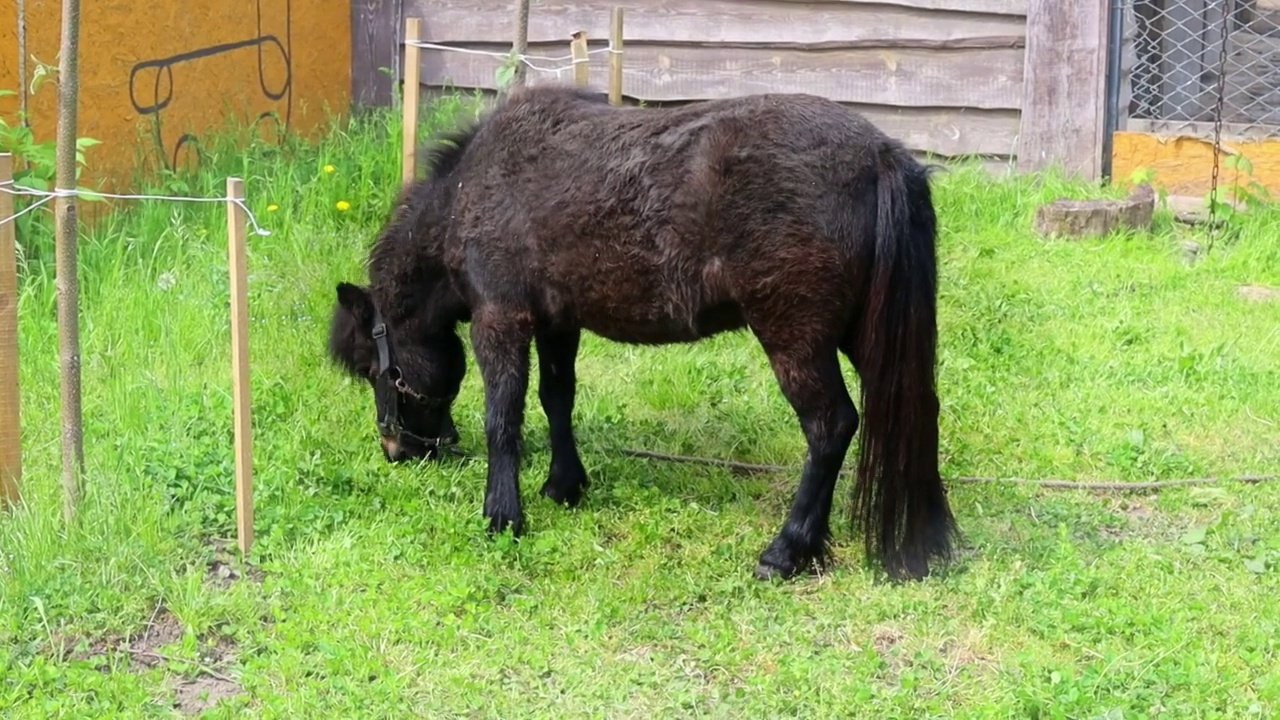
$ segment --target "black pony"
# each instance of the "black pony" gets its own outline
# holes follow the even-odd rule
[[[789,516],[759,559],[756,575],[788,577],[829,560],[829,517],[838,474],[860,421],[841,374],[839,353],[848,357],[861,379],[863,419],[853,514],[867,549],[896,579],[925,577],[932,559],[948,560],[956,528],[938,466],[938,401],[935,388],[936,308],[936,219],[926,167],[865,119],[834,102],[805,94],[766,94],[659,109],[612,107],[600,93],[546,85],[514,91],[479,122],[432,149],[425,159],[429,175],[406,186],[369,256],[369,288],[340,283],[330,333],[330,354],[349,372],[372,383],[385,456],[392,461],[428,455],[455,437],[449,410],[466,370],[458,324],[469,322],[473,351],[483,379],[488,464],[484,511],[492,532],[522,533],[524,520],[518,480],[531,344],[540,355],[539,397],[549,423],[551,466],[541,494],[573,506],[589,483],[574,439],[575,365],[582,330],[623,343],[657,344],[689,342],[748,327],[764,348],[783,393],[797,415],[809,449]]]

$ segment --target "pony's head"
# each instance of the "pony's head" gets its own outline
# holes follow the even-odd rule
[[[458,434],[451,417],[451,408],[465,373],[465,356],[461,341],[455,332],[446,332],[438,336],[410,337],[385,321],[367,289],[343,281],[337,285],[337,299],[331,323],[329,347],[330,356],[349,374],[366,380],[373,389],[377,425],[385,458],[390,462],[439,457],[442,448],[457,442]]]

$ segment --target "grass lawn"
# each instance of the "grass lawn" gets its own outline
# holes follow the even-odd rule
[[[524,485],[530,533],[519,543],[486,540],[480,515],[485,465],[477,460],[389,467],[376,447],[371,394],[330,367],[323,353],[335,282],[364,279],[363,261],[399,180],[396,120],[379,115],[311,145],[211,150],[203,172],[178,190],[218,196],[228,173],[245,177],[251,207],[272,235],[249,239],[258,541],[246,565],[224,549],[234,535],[226,222],[220,205],[150,203],[102,222],[81,242],[86,472],[79,518],[66,528],[61,517],[55,294],[47,219],[24,250],[21,332],[26,506],[0,522],[0,714],[9,717],[147,717],[204,709],[209,717],[450,717],[1269,718],[1280,712],[1280,483],[1104,494],[1003,484],[952,484],[951,499],[966,539],[953,570],[923,582],[893,587],[868,570],[844,520],[849,482],[838,493],[837,564],[827,575],[770,585],[751,578],[757,556],[784,518],[796,475],[752,475],[622,456],[623,447],[793,465],[803,460],[803,437],[754,340],[744,333],[683,347],[636,349],[585,336],[579,364],[578,436],[593,484],[581,509],[566,511],[535,495],[548,467],[546,424],[531,383]],[[1082,198],[1103,192],[1046,178],[998,181],[964,168],[938,178],[935,197],[940,211],[942,456],[946,476],[1144,480],[1275,471],[1280,465],[1280,301],[1247,300],[1238,285],[1280,285],[1280,212],[1255,212],[1208,256],[1189,263],[1181,244],[1206,237],[1161,215],[1154,233],[1082,242],[1046,242],[1029,231],[1034,207],[1063,193]],[[483,451],[480,378],[472,366],[455,410],[466,450]]]

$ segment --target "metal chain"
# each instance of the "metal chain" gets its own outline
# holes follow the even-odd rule
[[[1235,0],[1226,0],[1223,14],[1222,33],[1213,124],[1213,161],[1211,173],[1211,182],[1209,210],[1209,227],[1210,231],[1209,242],[1206,254],[1211,251],[1215,240],[1219,233],[1219,229],[1215,221],[1216,210],[1218,202],[1217,192],[1220,167],[1221,139],[1221,130],[1225,95],[1226,61],[1228,50],[1228,41]]]

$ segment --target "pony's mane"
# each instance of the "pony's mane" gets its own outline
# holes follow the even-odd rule
[[[456,169],[463,157],[467,148],[480,128],[478,122],[436,135],[432,142],[419,153],[420,163],[424,169],[426,178],[432,180],[444,177]]]
[[[520,103],[529,99],[554,99],[571,103],[584,103],[596,105],[608,105],[608,97],[606,93],[595,90],[573,86],[545,85],[526,88],[505,96],[477,120],[463,124],[452,130],[438,133],[428,145],[419,152],[419,163],[423,167],[427,181],[445,177],[458,167],[468,147],[488,118],[510,105]]]
[[[420,277],[410,280],[408,276],[422,273],[422,267],[408,260],[417,257],[415,230],[422,214],[434,205],[450,202],[454,187],[451,183],[438,183],[456,171],[486,122],[496,114],[529,103],[542,107],[561,108],[577,104],[608,105],[607,95],[603,92],[571,86],[544,85],[520,89],[504,97],[476,120],[438,134],[418,153],[424,176],[416,178],[402,188],[391,214],[370,251],[366,266],[373,275],[402,288],[420,281]],[[387,308],[383,311],[395,316],[406,311],[402,308]]]

